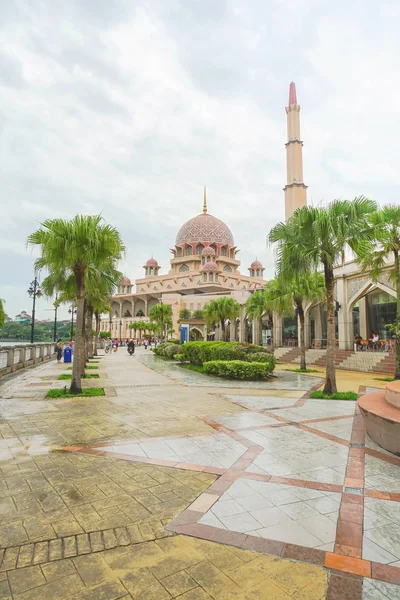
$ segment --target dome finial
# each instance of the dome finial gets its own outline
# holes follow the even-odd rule
[[[207,214],[207,203],[206,190],[206,186],[204,186],[204,191],[203,208],[203,214]]]

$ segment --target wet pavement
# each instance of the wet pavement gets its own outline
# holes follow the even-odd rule
[[[47,363],[0,383],[0,597],[21,599],[52,598],[182,598],[186,600],[240,598],[330,598],[400,598],[400,459],[382,450],[366,437],[354,402],[309,400],[306,393],[317,383],[317,378],[282,371],[270,382],[229,382],[196,373],[159,359],[141,349],[131,358],[123,351],[99,358],[99,380],[85,380],[83,385],[105,387],[105,397],[48,400],[44,397],[48,388],[66,385],[56,377],[67,370],[63,364]]]

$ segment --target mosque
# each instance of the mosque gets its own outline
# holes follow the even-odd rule
[[[130,321],[149,321],[149,310],[157,303],[171,304],[173,314],[173,327],[176,338],[184,330],[185,339],[220,339],[220,330],[209,331],[201,318],[195,318],[195,311],[200,310],[212,299],[222,296],[234,297],[241,306],[240,316],[230,324],[230,339],[265,344],[272,333],[275,346],[298,346],[298,325],[296,316],[288,317],[274,316],[273,332],[269,331],[269,322],[263,319],[261,325],[248,319],[245,306],[247,300],[254,291],[265,285],[264,268],[257,259],[248,267],[249,275],[243,275],[239,269],[238,250],[232,233],[227,224],[208,213],[206,193],[204,189],[203,212],[185,222],[177,233],[168,274],[160,274],[161,267],[153,257],[144,264],[144,277],[135,281],[135,292],[131,280],[124,275],[118,286],[117,292],[112,298],[112,311],[108,317],[102,317],[101,331],[111,331],[111,336],[123,339],[131,337]],[[337,303],[336,329],[337,345],[339,350],[353,350],[354,335],[359,332],[365,340],[373,330],[389,348],[388,332],[385,326],[395,320],[396,308],[396,291],[389,276],[390,264],[383,270],[378,282],[374,283],[368,273],[362,272],[357,264],[350,260],[335,268],[335,295]],[[297,101],[296,88],[292,81],[289,88],[289,100],[286,108],[287,124],[286,158],[287,170],[287,180],[284,189],[285,215],[286,221],[296,209],[307,204],[307,188],[303,180],[302,143],[300,133],[300,106]],[[309,348],[322,349],[326,346],[326,308],[323,303],[307,305],[305,312],[305,332],[306,344]],[[179,316],[182,309],[188,309],[193,317],[182,321]]]
[[[202,318],[191,318],[184,323],[179,319],[180,310],[186,309],[193,313],[204,308],[209,301],[220,296],[231,296],[244,306],[248,297],[256,289],[265,285],[263,276],[264,268],[257,259],[248,267],[249,275],[242,275],[239,269],[238,250],[231,231],[225,223],[208,212],[205,188],[202,213],[190,219],[182,225],[177,234],[170,261],[170,271],[166,274],[160,274],[160,267],[156,259],[150,258],[144,266],[144,277],[135,281],[136,289],[133,294],[131,280],[125,275],[121,280],[117,289],[117,293],[112,299],[112,313],[107,324],[107,319],[103,319],[101,326],[102,330],[111,330],[111,335],[123,339],[132,336],[128,326],[131,321],[149,321],[149,310],[157,303],[169,304],[172,308],[173,318],[173,328],[177,337],[182,327],[186,332],[186,339],[205,339],[218,336],[218,332],[209,332]],[[249,331],[244,332],[244,327],[249,328],[244,312],[243,317],[232,324],[231,339],[248,339]]]

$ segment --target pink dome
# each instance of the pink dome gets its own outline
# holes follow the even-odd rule
[[[204,248],[201,253],[202,256],[215,256],[216,254],[214,247],[208,246]]]
[[[131,281],[128,277],[124,275],[121,279],[119,283],[119,285],[123,286],[127,286],[132,285]]]
[[[200,242],[213,242],[233,247],[234,245],[233,235],[227,225],[212,215],[203,213],[187,221],[180,229],[176,238],[176,245],[188,244]]]
[[[158,261],[153,258],[149,258],[151,259],[148,259],[145,266],[148,267],[158,267]]]
[[[263,268],[262,263],[260,261],[256,260],[252,262],[250,268],[253,269],[258,269]]]
[[[219,269],[218,265],[214,262],[208,262],[202,267],[202,271],[205,272],[218,272],[219,270]]]

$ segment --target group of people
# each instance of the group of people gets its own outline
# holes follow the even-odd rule
[[[380,337],[376,332],[372,331],[370,337],[365,342],[359,332],[354,336],[354,341],[356,345],[356,350],[373,349],[377,349],[380,345]]]
[[[105,348],[106,352],[117,352],[119,347],[126,345],[129,351],[130,349],[130,354],[133,354],[136,346],[141,344],[136,340],[130,339],[127,343],[122,340],[114,339],[110,338],[105,341]],[[146,351],[148,347],[151,347],[152,341],[145,339],[142,343]],[[157,346],[157,342],[155,339],[153,342],[155,347]]]

